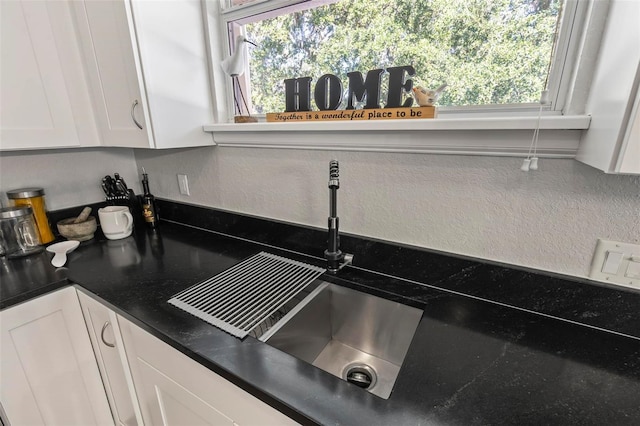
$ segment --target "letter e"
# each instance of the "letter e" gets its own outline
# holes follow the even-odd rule
[[[411,79],[405,79],[405,71],[408,76],[415,76],[415,69],[411,66],[401,66],[399,67],[393,67],[387,68],[389,75],[389,83],[388,96],[385,108],[410,107],[413,103],[413,98],[411,97],[407,98],[401,105],[401,100],[403,92],[408,93],[411,91],[413,83]]]

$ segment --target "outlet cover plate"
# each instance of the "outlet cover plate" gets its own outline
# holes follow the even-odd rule
[[[596,248],[592,262],[589,276],[591,279],[607,283],[633,288],[640,290],[640,279],[632,272],[640,261],[640,245],[599,239]],[[615,273],[606,273],[602,271],[609,253],[622,253],[622,258]],[[626,276],[629,274],[633,276]]]

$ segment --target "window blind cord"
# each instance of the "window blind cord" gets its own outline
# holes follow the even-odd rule
[[[527,156],[523,162],[521,169],[523,171],[538,170],[538,166],[537,147],[538,143],[540,126],[541,116],[544,105],[548,103],[548,90],[542,90],[541,94],[537,120],[532,139],[528,152]]]
[[[527,172],[530,170],[538,170],[537,144],[538,143],[540,123],[543,107],[549,103],[548,85],[551,69],[555,56],[560,28],[560,24],[563,10],[560,8],[558,17],[554,33],[554,38],[550,54],[550,58],[544,84],[544,89],[541,93],[539,103],[540,103],[537,120],[528,154],[522,163],[521,170]]]

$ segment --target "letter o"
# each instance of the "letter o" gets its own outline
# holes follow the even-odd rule
[[[319,110],[336,110],[341,104],[343,96],[343,91],[341,81],[335,75],[329,74],[325,74],[319,78],[314,91],[314,100]]]

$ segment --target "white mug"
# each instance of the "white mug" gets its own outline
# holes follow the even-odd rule
[[[103,208],[98,209],[98,214],[102,230],[107,239],[114,240],[125,238],[131,235],[133,227],[133,218],[127,206],[108,206]]]

